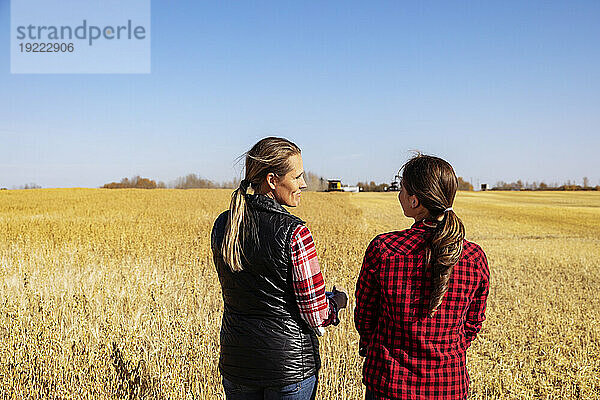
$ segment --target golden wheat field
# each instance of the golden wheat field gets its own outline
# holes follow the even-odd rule
[[[51,189],[0,192],[0,399],[223,399],[217,366],[222,305],[220,289],[210,254],[209,236],[214,218],[228,206],[230,190],[150,190]],[[482,331],[468,353],[472,399],[600,399],[600,192],[569,193],[565,192],[460,192],[453,207],[466,226],[467,238],[480,244],[488,255],[492,276],[487,318]],[[340,285],[353,292],[366,244],[378,233],[407,228],[412,222],[403,216],[394,194],[306,193],[301,206],[290,211],[306,220],[314,236],[327,286]],[[319,399],[362,399],[361,360],[357,353],[357,336],[352,323],[353,300],[340,325],[332,328],[320,340],[323,363],[319,386]]]

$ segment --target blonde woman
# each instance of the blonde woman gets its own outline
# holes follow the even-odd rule
[[[347,295],[342,290],[326,294],[312,236],[302,220],[289,213],[283,206],[294,207],[300,204],[302,190],[306,188],[301,152],[295,144],[283,138],[269,137],[259,141],[245,155],[245,177],[232,196],[229,210],[221,214],[215,221],[211,239],[213,255],[221,286],[224,303],[220,340],[221,348],[219,368],[223,378],[223,385],[227,400],[264,399],[306,400],[315,398],[320,362],[318,338],[325,326],[338,323],[337,311],[347,305]]]

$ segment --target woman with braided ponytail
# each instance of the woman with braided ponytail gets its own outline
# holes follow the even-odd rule
[[[382,234],[372,241],[367,249],[356,287],[355,325],[360,335],[359,354],[364,357],[363,382],[366,387],[366,399],[386,400],[391,399],[466,399],[468,394],[469,378],[466,367],[466,351],[480,330],[485,317],[485,310],[489,287],[489,271],[485,254],[477,244],[465,240],[465,228],[453,208],[458,181],[451,165],[440,158],[418,154],[403,166],[399,198],[404,214],[415,221],[410,229]]]
[[[338,310],[346,307],[348,295],[343,291],[326,292],[312,235],[302,220],[289,213],[283,206],[294,207],[299,205],[302,189],[306,188],[301,152],[295,144],[283,138],[268,137],[259,141],[245,155],[245,176],[238,189],[233,192],[229,209],[221,214],[214,223],[211,240],[213,257],[221,285],[224,307],[221,329],[219,369],[223,378],[222,382],[227,400],[306,400],[315,399],[320,363],[318,336],[322,335],[324,326],[339,324]]]

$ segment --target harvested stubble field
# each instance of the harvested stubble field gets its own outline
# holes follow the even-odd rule
[[[219,326],[222,307],[220,290],[209,249],[209,233],[214,219],[228,204],[230,190],[152,190],[57,189],[0,192],[0,398],[31,399],[111,399],[115,398],[222,399],[217,363]],[[461,192],[454,208],[465,224],[468,238],[480,244],[488,255],[492,276],[486,323],[468,354],[473,399],[600,399],[600,193]],[[315,238],[327,286],[336,284],[353,290],[366,245],[377,233],[409,227],[412,222],[403,216],[394,194],[305,193],[303,204],[292,212],[306,220]],[[361,360],[357,354],[357,335],[352,325],[352,301],[339,326],[330,329],[320,342],[324,367],[320,373],[319,399],[362,399]]]

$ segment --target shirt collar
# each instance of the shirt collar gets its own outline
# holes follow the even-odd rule
[[[257,209],[270,212],[278,213],[294,217],[303,223],[305,223],[301,219],[293,215],[272,197],[266,195],[260,194],[247,194],[246,198],[250,206]]]
[[[274,198],[261,194],[247,194],[246,198],[249,204],[254,207],[267,211],[272,211],[284,213],[288,213],[288,211],[283,208]]]
[[[417,229],[425,231],[430,230],[435,228],[437,226],[432,221],[420,220],[421,221],[417,221],[412,224],[411,229]]]

